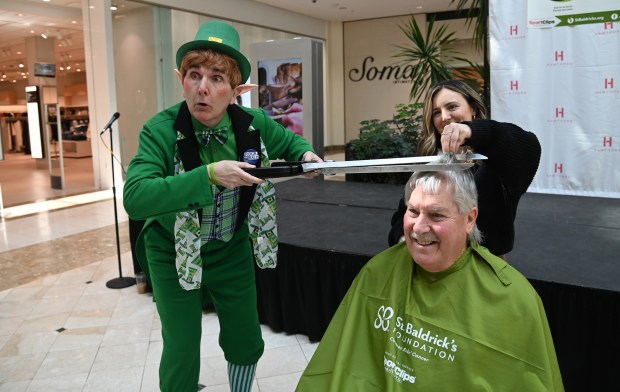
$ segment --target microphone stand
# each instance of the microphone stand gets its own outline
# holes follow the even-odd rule
[[[112,186],[114,206],[115,226],[117,254],[119,277],[107,281],[106,285],[108,288],[115,289],[125,288],[130,286],[136,284],[136,279],[132,277],[123,277],[122,272],[120,248],[119,231],[116,194],[114,171],[114,157],[113,148],[112,125],[110,122],[103,131],[109,130],[110,140],[111,165],[112,171]]]

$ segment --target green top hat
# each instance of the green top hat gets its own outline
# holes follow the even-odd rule
[[[235,28],[229,24],[221,21],[210,21],[201,25],[193,41],[188,42],[182,45],[178,50],[176,56],[176,67],[180,69],[183,57],[190,51],[200,49],[211,49],[225,54],[233,58],[237,63],[240,69],[243,83],[247,80],[250,74],[251,66],[247,58],[239,51],[240,45],[240,40],[239,35]]]

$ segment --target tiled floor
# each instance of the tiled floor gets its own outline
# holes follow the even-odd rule
[[[105,283],[119,276],[113,216],[112,203],[108,200],[87,205],[3,221],[0,262],[0,391],[158,391],[157,370],[162,347],[160,323],[151,294],[139,294],[135,285],[124,289],[108,289]],[[266,349],[258,365],[254,391],[293,391],[299,377],[316,347],[305,337],[273,333],[268,327],[262,326]],[[200,382],[205,385],[204,391],[227,391],[226,362],[217,342],[219,328],[216,314],[204,314]],[[121,261],[123,276],[134,276],[126,231],[126,215],[118,220],[123,236],[121,243]]]
[[[108,289],[105,283],[119,276],[112,192],[97,192],[51,202],[5,208],[5,219],[0,219],[0,391],[158,391],[158,365],[162,347],[160,322],[151,294],[139,294],[135,285],[124,289]],[[304,336],[273,333],[268,327],[262,326],[266,350],[258,364],[253,391],[270,392],[291,392],[317,346]],[[217,342],[219,327],[216,314],[208,313],[203,316],[200,383],[205,386],[202,391],[228,391],[225,360]],[[127,220],[120,200],[118,208],[122,276],[134,276],[128,237]],[[341,161],[342,155],[337,153],[325,158]]]

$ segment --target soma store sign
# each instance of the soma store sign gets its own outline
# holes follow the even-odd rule
[[[399,65],[388,65],[378,66],[374,64],[375,60],[373,56],[367,56],[363,61],[360,67],[350,69],[348,73],[348,79],[353,82],[383,80],[390,81],[394,83],[411,83],[411,79],[413,76],[413,65],[406,65],[403,67]]]

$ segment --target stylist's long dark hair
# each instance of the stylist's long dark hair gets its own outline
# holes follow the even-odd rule
[[[462,80],[449,80],[436,83],[428,91],[424,102],[423,115],[423,121],[420,141],[417,147],[417,155],[421,156],[436,155],[440,146],[440,130],[436,130],[432,120],[433,112],[433,100],[436,94],[441,90],[445,88],[458,93],[462,95],[474,110],[474,119],[478,118],[482,119],[486,118],[486,109],[481,97],[472,87]]]

